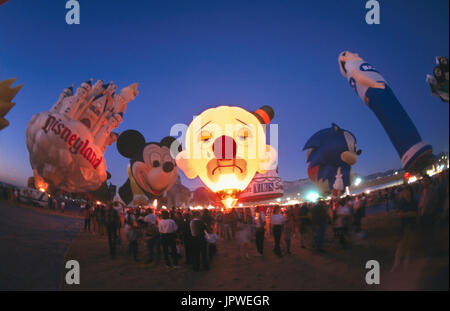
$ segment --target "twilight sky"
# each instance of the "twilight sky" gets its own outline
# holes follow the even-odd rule
[[[365,0],[278,1],[201,1],[81,0],[81,24],[68,26],[65,22],[65,0],[11,0],[0,7],[0,80],[15,77],[25,85],[15,99],[16,105],[6,117],[12,124],[0,132],[0,181],[23,185],[32,172],[25,143],[25,128],[32,115],[50,109],[64,87],[94,78],[115,82],[120,88],[138,81],[140,94],[128,106],[124,121],[117,130],[136,129],[143,133],[148,141],[158,141],[169,134],[171,126],[177,123],[189,123],[193,116],[207,108],[222,105],[237,105],[253,111],[263,105],[271,105],[275,111],[274,123],[279,124],[279,172],[284,181],[307,177],[305,155],[302,148],[307,139],[318,130],[330,126],[332,122],[354,133],[363,152],[354,168],[357,173],[364,175],[401,166],[400,159],[375,115],[366,107],[341,75],[337,63],[337,55],[344,50],[355,51],[376,67],[387,80],[418,129],[424,140],[432,144],[435,152],[449,151],[449,105],[432,96],[424,77],[434,69],[434,56],[449,55],[449,0],[401,0],[391,1],[381,0],[381,25],[365,24]],[[126,179],[127,159],[123,158],[112,144],[104,154],[114,183],[120,186]]]

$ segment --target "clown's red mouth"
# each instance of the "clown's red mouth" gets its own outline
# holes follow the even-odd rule
[[[207,163],[207,168],[208,176],[212,182],[217,182],[221,174],[234,174],[238,180],[242,180],[246,177],[247,173],[247,164],[245,160],[241,159],[237,159],[223,160],[213,159]]]
[[[240,173],[244,172],[243,171],[243,169],[237,165],[233,164],[231,165],[221,165],[217,166],[214,170],[213,168],[212,175],[214,175],[217,171],[219,168],[221,172],[222,172],[224,168],[232,168],[234,173],[234,168],[236,168],[240,170]]]

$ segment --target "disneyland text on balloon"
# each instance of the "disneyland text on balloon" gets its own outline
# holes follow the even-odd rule
[[[85,139],[78,134],[73,131],[67,126],[64,123],[61,119],[56,119],[53,115],[49,114],[47,119],[42,129],[47,135],[55,135],[66,142],[69,150],[72,154],[81,154],[85,159],[91,163],[95,170],[102,161],[103,157],[96,154],[93,148],[89,147],[90,143],[88,139]]]

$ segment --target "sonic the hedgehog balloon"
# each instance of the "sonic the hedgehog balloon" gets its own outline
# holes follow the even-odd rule
[[[20,85],[15,87],[11,87],[16,79],[7,79],[9,80],[0,81],[0,130],[1,130],[9,125],[9,122],[4,118],[6,115],[15,104],[12,101],[15,96],[19,92],[23,85]]]
[[[137,83],[122,89],[118,94],[114,93],[117,87],[111,82],[105,85],[100,79],[93,85],[91,80],[81,84],[73,95],[73,86],[63,90],[54,106],[48,111],[42,112],[33,116],[26,130],[26,141],[36,181],[40,181],[41,185],[35,186],[38,188],[51,186],[64,191],[77,193],[98,190],[107,179],[106,164],[103,155],[107,147],[117,140],[118,134],[111,132],[121,123],[127,104],[137,96]]]
[[[345,187],[350,186],[353,178],[353,174],[351,166],[356,163],[361,151],[356,149],[356,137],[350,132],[341,128],[333,123],[331,128],[321,130],[314,134],[306,143],[303,150],[309,149],[307,154],[308,170],[308,176],[317,186],[320,192],[325,193],[329,193],[333,190],[343,191]]]
[[[277,153],[273,147],[266,144],[266,137],[265,126],[274,118],[274,110],[268,106],[264,106],[255,112],[250,112],[240,107],[220,106],[215,108],[211,108],[204,111],[192,121],[187,130],[185,137],[185,150],[178,154],[175,162],[188,178],[192,179],[198,176],[207,187],[217,195],[226,207],[231,208],[236,204],[240,193],[247,187],[257,172],[264,173],[268,170],[275,168]]]
[[[338,58],[339,66],[342,75],[348,79],[350,85],[375,114],[383,126],[400,157],[405,170],[419,171],[425,168],[429,163],[432,158],[432,146],[423,142],[415,126],[396,97],[386,81],[372,65],[366,62],[357,54],[347,51],[341,53]]]

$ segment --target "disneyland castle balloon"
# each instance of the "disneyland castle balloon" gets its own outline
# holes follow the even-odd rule
[[[73,85],[63,90],[54,106],[50,110],[50,112],[60,114],[74,120],[78,120],[88,128],[94,137],[94,143],[104,151],[110,145],[117,140],[117,134],[112,132],[122,122],[124,113],[128,103],[133,100],[137,96],[138,92],[137,88],[138,84],[136,83],[121,90],[119,94],[115,93],[117,86],[112,82],[105,85],[101,79],[92,86],[92,79],[82,83],[73,95]]]
[[[30,153],[30,160],[35,176],[35,180],[44,180],[46,185],[37,185],[38,188],[45,188],[50,184],[56,188],[70,192],[82,192],[96,190],[106,179],[106,165],[103,155],[107,147],[117,140],[118,134],[113,132],[122,121],[128,103],[132,101],[138,94],[137,83],[131,85],[122,89],[116,94],[117,86],[112,82],[105,84],[101,79],[94,84],[92,79],[83,83],[74,91],[73,85],[64,89],[50,110],[33,116],[27,128],[27,146]]]

